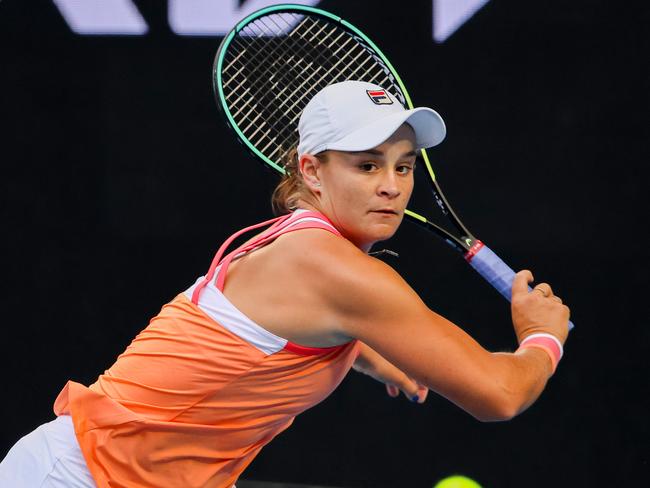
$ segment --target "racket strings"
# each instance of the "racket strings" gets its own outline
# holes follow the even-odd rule
[[[290,98],[282,97],[282,92],[277,95],[285,100],[277,106],[275,112],[282,111],[286,111],[287,108],[294,114],[293,118],[289,122],[290,124],[295,123],[300,114],[300,110],[295,110],[295,107],[300,103],[301,99],[296,99],[292,105],[288,107],[283,107],[288,99]],[[331,28],[328,33],[327,31],[324,37],[319,39],[318,36],[324,31],[327,24],[321,22],[321,25],[317,32],[313,33],[312,37],[318,40],[318,44],[322,44],[328,37],[332,35],[333,31]],[[293,33],[299,33],[301,38],[306,38],[306,34],[310,34],[313,27],[318,24],[313,22],[304,32],[300,33],[300,28],[302,24],[300,24],[294,29]],[[313,54],[307,53],[304,49],[300,49],[302,55],[296,58],[299,62],[309,57],[313,58]],[[307,78],[302,77],[303,81],[299,87],[298,85],[298,89],[302,89],[306,83],[311,81],[315,73],[313,73]],[[277,51],[279,45],[277,42],[275,47],[274,47],[272,52],[264,56],[268,59],[273,57],[273,53]],[[267,24],[261,23],[267,27],[264,30],[263,34],[274,34],[276,33],[270,30]],[[275,25],[279,30],[283,30],[281,26],[271,19]],[[356,69],[352,74],[353,75],[358,72],[359,68],[363,66],[363,64]],[[380,72],[372,77],[376,79],[381,73],[381,70]],[[339,47],[335,53],[345,47],[345,45]],[[336,39],[340,39],[340,37],[345,33],[341,32]],[[318,85],[325,78],[322,76],[320,80],[318,80]],[[275,82],[275,86],[283,80],[276,80]],[[312,60],[307,67],[312,66],[314,60]],[[356,60],[361,53],[360,53],[355,56],[354,60]],[[328,47],[332,47],[334,43],[330,43]],[[337,61],[339,63],[346,60],[345,59]],[[246,107],[240,107],[239,112]],[[267,69],[267,76],[271,70]],[[350,41],[349,36],[345,43]],[[281,90],[285,90],[289,87],[287,86]],[[235,60],[239,59],[239,54],[235,59]],[[320,71],[320,67],[317,67],[317,71]],[[321,53],[322,49],[317,52]],[[353,51],[348,54],[352,55]],[[271,113],[272,116],[277,114]],[[250,32],[246,33],[250,36]],[[237,71],[241,71],[241,67],[240,69]],[[348,76],[352,76],[349,73]],[[288,22],[286,25],[289,26]],[[304,69],[300,71],[305,71]],[[324,83],[325,86],[327,83]]]
[[[259,79],[265,79],[268,75],[269,79],[274,79],[272,88],[276,88],[281,82],[285,86],[275,95],[281,101],[275,108],[271,116],[277,115],[274,113],[289,110],[293,113],[293,117],[288,123],[295,123],[302,109],[295,109],[295,106],[301,102],[304,96],[299,98],[284,95],[284,93],[291,85],[285,82],[290,82],[289,75],[293,73],[287,72],[280,78],[275,77],[273,66],[269,66]],[[316,65],[312,55],[312,60],[304,67],[300,66],[300,63],[305,61],[311,53],[307,53],[304,49],[300,49],[300,45],[296,45],[295,51],[299,51],[299,56],[292,54],[290,59],[286,63],[296,66],[301,69],[296,70],[298,77],[302,79],[302,83],[292,91],[295,93],[303,88],[305,84],[310,82],[315,83],[312,79],[322,68]],[[315,70],[311,70],[311,74],[305,78],[301,73],[308,72],[312,66],[315,66]],[[295,101],[291,106],[285,107],[286,104],[293,99]],[[321,29],[313,35],[316,36],[326,27],[321,25]],[[305,38],[305,34],[310,32],[302,33],[300,37]],[[273,58],[273,53],[269,53],[268,57]],[[321,84],[319,79],[317,85]],[[297,28],[294,32],[298,32]]]
[[[290,52],[298,47],[293,45],[288,46],[287,44],[294,39],[293,33],[297,32],[300,27],[306,23],[308,19],[306,18],[288,35],[284,35],[282,27],[278,26],[278,32],[269,31],[268,25],[263,22],[258,22],[259,19],[248,25],[241,31],[241,35],[233,39],[242,50],[246,50],[253,53],[250,59],[247,59],[244,68],[248,68],[253,65],[262,66],[270,64],[269,61],[272,60],[286,52]],[[253,26],[258,27],[257,23],[265,26],[267,33],[265,33],[260,30],[256,31],[252,29]],[[243,44],[244,39],[249,39],[248,45]],[[267,46],[273,47],[270,51],[265,48]],[[259,80],[263,79],[260,73]],[[253,42],[249,40],[255,38]]]
[[[311,23],[304,32],[300,32],[300,27],[305,24],[305,21],[301,22],[290,34],[290,36],[301,38],[305,42],[301,43],[294,42],[292,46],[292,56],[297,58],[298,60],[311,59],[309,66],[315,65],[317,70],[319,70],[324,67],[317,63],[322,60],[327,61],[321,50],[317,50],[313,44],[313,40],[318,40],[317,44],[322,44],[327,38],[338,29],[330,29],[328,33],[322,38],[318,39],[318,35],[330,24],[314,22],[313,19],[309,19]],[[273,59],[273,55],[276,54],[277,48],[272,53],[264,53],[267,58]],[[330,48],[336,40],[340,39],[345,33],[343,30],[336,39],[327,47]],[[281,28],[274,19],[275,15],[268,18],[281,30]],[[309,46],[313,49],[309,53],[304,49],[304,46]],[[320,25],[320,29],[312,34],[311,31],[314,28]],[[288,26],[290,25],[282,15],[281,20]],[[278,47],[283,47],[283,45],[278,45]],[[296,56],[296,52],[301,56]],[[299,70],[298,74],[302,73]],[[320,63],[323,65],[326,63]],[[306,36],[311,35],[311,37]]]
[[[252,27],[260,23],[266,26],[260,19],[258,19],[246,25],[233,40],[238,40],[247,37],[261,37],[263,33],[255,31]],[[263,50],[258,50],[251,58],[247,60],[247,63],[255,63],[262,62],[265,57],[275,54],[261,51]],[[275,32],[271,32],[270,38],[277,38],[284,35],[284,29],[278,25],[274,20],[273,22],[279,29]],[[245,46],[240,42],[237,44],[244,49],[237,55],[234,60],[223,68],[224,73],[231,67],[231,63],[235,61],[245,53]],[[300,28],[305,23],[308,21],[308,17],[304,17],[304,19],[295,27],[294,31]],[[285,40],[291,37],[292,33],[290,33],[284,37]],[[224,82],[224,87],[228,87],[229,81]],[[285,21],[286,26],[290,24]],[[276,49],[280,47],[281,46],[277,46]]]
[[[348,73],[344,70],[347,68],[351,69],[352,64],[362,55],[368,53],[358,44],[353,42],[349,51],[345,52],[331,67],[319,66],[317,63],[323,60],[322,65],[331,64],[331,60],[336,58],[343,49],[354,39],[348,34],[344,42],[333,51],[332,49],[337,41],[347,33],[338,28],[330,29],[323,39],[317,39],[318,34],[324,30],[329,24],[324,23],[323,27],[314,35],[319,42],[306,44],[311,48],[311,53],[306,53],[303,49],[302,52],[308,55],[312,60],[309,65],[316,65],[316,72],[325,71],[322,77],[314,82],[319,90],[332,82],[324,77],[335,71],[342,63],[346,63],[341,68],[341,72],[338,77],[342,79],[347,79],[358,77],[358,72],[366,63],[372,59],[371,56],[365,56],[365,59],[352,71]],[[329,45],[325,46],[331,53],[327,59],[324,54],[327,51],[320,48],[324,41],[337,31],[339,34]],[[364,78],[374,81],[383,70],[381,68],[378,73],[372,77],[368,76],[369,70],[364,73]],[[356,48],[359,48],[359,52],[350,60],[346,58],[354,56]],[[308,41],[303,33],[301,37]],[[376,62],[373,67],[378,67]],[[305,82],[310,81],[310,79],[306,79]]]
[[[370,49],[345,30],[323,19],[293,14],[273,14],[255,20],[244,27],[231,43],[233,48],[227,54],[222,71],[224,95],[233,118],[241,131],[261,153],[278,163],[285,152],[298,143],[297,122],[306,103],[319,90],[332,83],[349,79],[359,79],[378,84],[403,100],[402,90],[393,82],[390,71]]]
[[[267,36],[268,42],[265,43],[268,45],[272,45],[272,51],[269,51],[263,47],[258,49],[256,55],[250,64],[262,61],[262,59],[271,60],[278,56],[278,50],[286,46],[288,39],[287,37],[278,42],[276,38],[278,36]],[[289,126],[286,122],[284,124],[280,124],[282,114],[278,115],[282,108],[282,104],[283,102],[291,99],[285,95],[284,97],[281,91],[277,96],[281,100],[283,100],[279,107],[272,111],[266,110],[266,113],[259,112],[252,106],[251,110],[256,116],[247,126],[243,127],[244,133],[251,127],[252,123],[259,121],[257,115],[263,115],[269,120],[273,122],[276,127]],[[257,80],[273,80],[273,85],[268,90],[268,81],[266,87],[262,84],[261,88],[259,81],[254,87],[258,93],[259,92],[273,93],[279,84],[286,80],[286,73],[283,79],[276,76],[278,69],[273,70],[271,66],[267,66],[265,72],[257,76]],[[251,142],[259,145],[262,139],[269,135],[270,129],[263,133],[261,133],[261,137]],[[246,47],[240,42],[238,42],[239,48],[244,49],[251,50],[251,43],[250,41]],[[273,144],[277,137],[272,137],[263,149],[266,151],[269,145]],[[250,38],[254,34],[249,27],[244,33]],[[239,115],[248,103],[245,101],[245,106],[241,106],[235,113]],[[289,64],[295,64],[292,53],[292,57],[285,62]],[[274,155],[278,151],[279,147],[286,144],[279,144],[273,151]],[[295,28],[293,32],[298,32],[304,21]],[[256,136],[259,130],[256,130],[252,133],[251,133],[249,138]],[[295,137],[291,135],[288,139],[286,136],[281,138],[284,141]],[[247,87],[245,95],[250,92],[250,88]],[[282,31],[281,26],[274,22],[277,27]],[[289,86],[288,84],[281,90],[284,91]],[[293,52],[289,49],[285,49],[284,52]],[[273,103],[269,103],[267,107],[272,107]],[[268,35],[269,29],[267,25],[266,32]],[[294,118],[297,116],[294,110]],[[308,28],[310,31],[313,25]],[[238,55],[236,59],[240,59]],[[262,36],[264,33],[260,33]],[[260,56],[261,53],[264,56]],[[252,99],[258,99],[256,97]]]

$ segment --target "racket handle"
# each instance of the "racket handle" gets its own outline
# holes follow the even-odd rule
[[[512,289],[512,285],[515,276],[515,272],[489,248],[479,241],[476,241],[476,243],[465,257],[471,266],[485,279],[509,301],[511,301]],[[568,323],[569,330],[574,329],[574,325],[570,320]]]

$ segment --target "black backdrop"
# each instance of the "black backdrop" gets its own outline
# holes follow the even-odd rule
[[[386,397],[382,386],[353,372],[327,401],[299,417],[292,428],[272,442],[249,468],[246,478],[364,487],[427,486],[444,475],[461,471],[488,487],[619,486],[648,476],[649,445],[647,268],[645,254],[647,216],[648,42],[642,31],[650,19],[649,9],[633,2],[579,1],[491,1],[444,44],[431,41],[431,2],[348,2],[331,0],[318,5],[351,21],[376,41],[400,71],[416,104],[434,106],[447,121],[448,138],[432,155],[444,189],[466,224],[516,268],[530,267],[540,280],[548,280],[571,307],[577,328],[570,336],[563,362],[540,400],[521,416],[508,423],[482,424],[435,394],[423,407]],[[235,229],[270,216],[269,196],[276,178],[251,161],[218,117],[210,89],[211,62],[221,38],[177,36],[168,28],[166,2],[135,1],[151,28],[146,37],[80,36],[72,33],[52,3],[6,0],[0,3],[0,77],[2,261],[2,418],[0,456],[20,436],[52,417],[52,402],[68,378],[90,384],[161,307],[205,270],[217,245]],[[462,326],[490,349],[510,349],[515,345],[506,303],[445,245],[407,223],[388,245],[402,256],[392,263],[432,307]]]

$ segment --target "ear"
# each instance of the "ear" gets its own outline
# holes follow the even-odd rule
[[[320,183],[319,171],[321,163],[318,158],[310,154],[304,154],[299,161],[299,170],[307,187],[314,192],[320,192],[321,182]]]

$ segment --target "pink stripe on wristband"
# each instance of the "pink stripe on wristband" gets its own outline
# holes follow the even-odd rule
[[[546,333],[535,333],[537,334],[532,334],[523,339],[519,347],[521,349],[532,347],[538,348],[543,350],[550,356],[552,363],[552,372],[554,373],[560,360],[563,355],[563,348],[561,342],[553,335]]]

